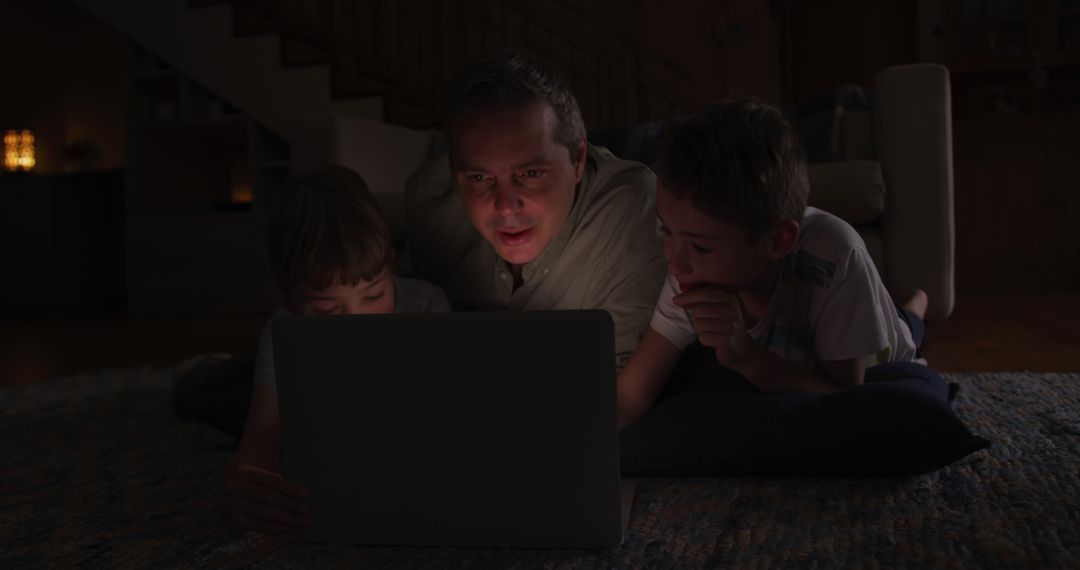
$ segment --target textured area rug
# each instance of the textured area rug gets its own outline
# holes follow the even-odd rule
[[[172,370],[113,371],[2,390],[0,396],[0,568],[47,567],[267,567],[513,568],[886,567],[1079,567],[1080,552],[1080,374],[999,374],[945,375],[963,387],[954,407],[975,433],[993,440],[993,446],[929,475],[900,479],[686,478],[640,478],[627,534],[620,549],[601,552],[497,549],[397,548],[293,543],[229,529],[221,513],[220,479],[234,441],[207,426],[174,420],[169,409]]]

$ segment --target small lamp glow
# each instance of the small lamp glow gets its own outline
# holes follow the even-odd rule
[[[230,201],[235,204],[251,203],[253,199],[253,194],[250,185],[244,184],[235,184],[232,188],[230,194]]]
[[[7,130],[4,135],[4,169],[8,171],[30,171],[36,166],[35,149],[35,139],[32,131],[25,129],[20,130]]]

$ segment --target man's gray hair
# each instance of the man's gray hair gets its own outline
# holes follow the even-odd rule
[[[511,51],[493,59],[475,64],[465,69],[453,82],[447,102],[444,123],[448,131],[457,120],[474,113],[505,108],[525,107],[540,102],[546,103],[552,107],[558,119],[556,141],[568,149],[572,160],[576,158],[579,143],[587,134],[578,104],[572,92],[568,89],[554,69],[531,55],[517,51]]]

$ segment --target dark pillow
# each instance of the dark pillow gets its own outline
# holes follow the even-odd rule
[[[742,376],[717,364],[711,351],[695,344],[688,350],[665,391],[651,412],[621,432],[621,455],[624,475],[790,475],[813,476],[907,476],[931,472],[989,445],[988,441],[972,434],[950,407],[950,386],[933,369],[914,363],[888,363],[868,369],[865,384],[825,395],[772,394],[759,391]]]

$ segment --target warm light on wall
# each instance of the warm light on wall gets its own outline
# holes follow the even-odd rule
[[[246,184],[235,184],[232,188],[230,194],[230,200],[232,203],[239,204],[250,203],[253,199],[253,194],[250,185]]]
[[[23,130],[7,130],[4,135],[4,169],[8,171],[30,171],[36,166],[34,136],[31,130],[21,129]]]

